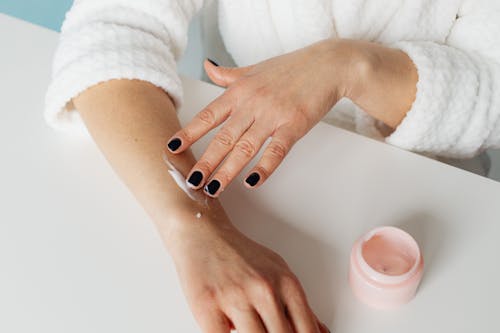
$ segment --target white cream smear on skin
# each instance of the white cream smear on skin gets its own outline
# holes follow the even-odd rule
[[[168,171],[170,175],[173,179],[178,187],[191,199],[199,203],[204,202],[207,206],[207,199],[205,195],[200,192],[193,189],[188,186],[185,178],[174,166],[169,160],[165,152],[163,152],[163,159],[169,168]],[[195,216],[198,220],[202,216],[201,212],[197,212]]]

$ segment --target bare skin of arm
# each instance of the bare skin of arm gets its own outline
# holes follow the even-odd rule
[[[232,225],[217,199],[208,199],[208,206],[191,199],[175,184],[162,157],[167,139],[180,129],[175,109],[168,95],[162,90],[148,83],[135,80],[113,80],[92,87],[73,99],[74,105],[81,115],[93,138],[113,168],[129,188],[153,220],[163,239],[166,247],[173,258],[185,294],[195,317],[204,332],[227,333],[233,326],[241,332],[327,332],[326,328],[320,323],[310,308],[300,283],[280,256],[246,237]],[[185,176],[195,163],[193,155],[187,150],[184,154],[174,155],[167,152],[169,160]],[[200,219],[195,218],[197,212],[203,213]]]

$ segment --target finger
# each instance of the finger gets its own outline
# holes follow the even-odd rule
[[[259,300],[255,303],[255,307],[263,321],[265,326],[269,332],[276,333],[293,333],[293,325],[287,317],[285,312],[285,308],[281,302],[276,297],[267,295],[268,296],[261,296]]]
[[[234,307],[226,313],[234,325],[237,332],[240,333],[267,333],[266,329],[261,319],[255,309],[250,308],[248,309],[243,309]]]
[[[249,72],[255,66],[237,67],[232,68],[230,67],[223,67],[218,65],[214,62],[207,59],[204,63],[204,67],[207,74],[210,79],[216,84],[220,86],[227,87],[242,76]]]
[[[254,123],[243,135],[237,142],[232,149],[227,158],[211,178],[206,187],[205,190],[209,196],[216,197],[230,184],[257,153],[271,133],[271,129],[263,124]],[[218,182],[217,186],[211,186],[213,182]],[[217,187],[218,187],[215,192],[209,191]]]
[[[216,99],[197,114],[195,116],[187,125],[173,135],[168,142],[167,146],[170,152],[177,154],[186,150],[194,143],[211,130],[223,123],[231,114],[230,106],[231,104],[228,97],[224,94]]]
[[[313,314],[318,326],[321,333],[330,333],[330,331],[328,327],[322,322],[321,322],[315,314]]]
[[[219,310],[211,310],[203,309],[205,310],[195,313],[195,316],[199,325],[203,332],[224,333],[230,333],[231,329],[229,321],[223,313]]]
[[[286,306],[287,306],[287,311],[289,315],[289,319],[292,324],[294,332],[312,332],[323,333],[325,329],[320,322],[316,321],[311,311],[306,304],[302,303],[293,302],[289,302]],[[329,332],[327,328],[325,332]]]
[[[201,157],[191,170],[187,179],[187,185],[196,189],[200,188],[205,184],[205,180],[211,175],[233,148],[237,141],[252,124],[253,118],[246,113],[238,113],[226,122],[219,132],[217,132],[205,151]]]
[[[316,317],[310,308],[308,304],[306,296],[298,280],[294,279],[289,279],[288,282],[283,285],[282,297],[290,320],[294,328],[295,332],[320,332],[320,326]]]
[[[323,333],[330,333],[330,331],[328,327],[323,323],[319,321],[317,322],[320,329],[320,332]]]
[[[273,173],[283,160],[290,150],[296,141],[295,134],[291,132],[291,130],[283,128],[279,128],[273,135],[271,141],[266,148],[260,160],[248,174],[245,180],[245,185],[249,188],[254,188],[259,186],[268,179],[271,174]]]

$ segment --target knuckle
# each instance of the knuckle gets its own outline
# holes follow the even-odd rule
[[[242,139],[236,144],[235,149],[236,149],[243,155],[248,158],[250,158],[254,155],[256,151],[256,147],[254,143],[251,141],[247,139]]]
[[[297,277],[291,272],[283,276],[280,281],[281,285],[281,289],[286,296],[290,299],[300,304],[307,304],[306,297],[301,284]]]
[[[300,290],[301,286],[301,285],[298,279],[293,273],[289,273],[282,276],[281,281],[282,286],[287,290]]]
[[[257,292],[258,297],[266,301],[267,302],[274,302],[275,300],[275,292],[273,284],[268,280],[263,278],[259,279],[255,286],[256,294]]]
[[[216,300],[217,294],[216,290],[213,288],[209,288],[207,287],[202,290],[197,297],[197,298],[200,302],[201,305],[204,306],[213,302]]]
[[[215,290],[210,288],[206,288],[195,295],[195,297],[189,300],[190,306],[192,310],[195,317],[204,317],[209,309],[213,308],[217,301],[217,294]]]
[[[216,333],[227,332],[226,328],[229,328],[229,323],[227,318],[219,313],[217,309],[217,305],[214,304],[201,307],[190,307],[196,320],[204,332],[209,333]]]
[[[215,112],[210,108],[206,108],[197,114],[198,119],[204,123],[210,126],[214,125],[216,121]]]
[[[226,169],[222,168],[220,169],[219,169],[213,177],[214,178],[220,181],[223,187],[227,185],[225,184],[228,184],[231,178],[229,173]]]
[[[202,171],[202,172],[204,175],[205,176],[209,175],[213,167],[211,163],[208,160],[204,159],[200,159],[193,168],[193,170],[196,169]]]
[[[251,305],[249,304],[247,296],[242,286],[238,285],[232,285],[234,286],[224,288],[222,295],[222,301],[227,304],[239,311],[251,311]]]
[[[273,304],[277,302],[277,294],[274,285],[272,281],[262,276],[253,278],[250,285],[248,288],[249,289],[253,299],[260,303],[265,304]]]
[[[265,180],[270,177],[270,172],[266,169],[259,165],[255,167],[256,172],[258,172],[262,179]]]
[[[284,159],[288,152],[288,148],[283,144],[279,142],[271,142],[268,147],[269,153],[272,156],[278,159]]]
[[[230,300],[238,302],[239,301],[245,297],[245,293],[242,287],[238,285],[232,285],[232,286],[225,288],[224,287],[223,293],[224,297]]]
[[[199,322],[200,326],[201,327],[203,332],[208,333],[223,333],[228,332],[227,328],[229,327],[228,319],[219,315],[211,314],[209,315],[205,315],[206,319],[203,321]]]
[[[240,299],[231,303],[230,301],[232,308],[239,312],[248,313],[249,313],[253,312],[253,308],[251,304],[245,299]]]
[[[233,144],[234,139],[232,134],[226,129],[223,128],[215,135],[214,140],[220,144],[224,146],[232,146]]]
[[[179,135],[184,138],[187,142],[192,142],[194,141],[194,137],[190,130],[186,129],[188,128],[184,128],[180,130]]]

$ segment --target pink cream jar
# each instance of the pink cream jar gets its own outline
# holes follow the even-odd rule
[[[387,226],[377,228],[369,232],[356,241],[351,251],[349,277],[351,287],[356,297],[364,303],[378,309],[388,309],[397,307],[406,303],[413,299],[423,274],[423,259],[418,244],[407,232],[394,227]]]

